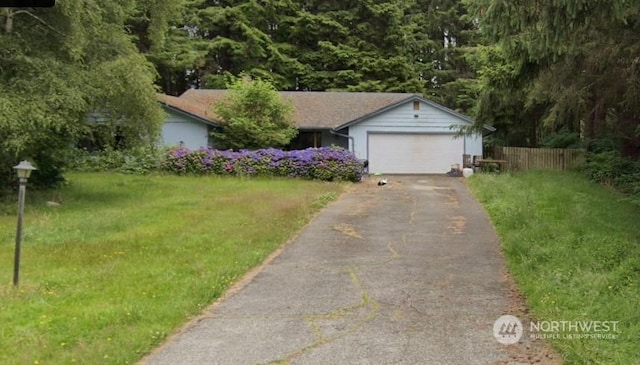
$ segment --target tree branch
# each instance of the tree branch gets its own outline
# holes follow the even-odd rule
[[[14,12],[9,16],[12,18],[16,15],[23,13],[28,15],[35,19],[44,25],[51,30],[58,34],[62,36],[65,36],[65,34],[59,31],[49,24],[44,20],[31,12],[27,10],[19,10]],[[8,34],[11,31],[7,31]]]

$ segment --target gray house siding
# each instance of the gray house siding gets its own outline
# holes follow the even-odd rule
[[[458,130],[450,127],[469,124],[469,122],[455,115],[441,110],[421,101],[417,101],[419,105],[416,111],[412,100],[349,126],[349,136],[353,137],[354,141],[353,149],[357,157],[363,159],[368,158],[368,133],[405,133],[410,134],[414,133],[429,134],[454,134]],[[482,137],[478,135],[458,137],[464,139],[464,154],[482,155]]]
[[[165,146],[176,146],[180,145],[193,150],[209,146],[210,142],[209,134],[211,127],[204,123],[192,119],[171,110],[165,110],[167,114],[162,130],[160,145]]]

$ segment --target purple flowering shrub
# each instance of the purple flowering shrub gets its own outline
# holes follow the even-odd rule
[[[273,148],[261,149],[253,151],[243,150],[238,151],[226,150],[218,150],[209,148],[192,151],[184,148],[175,148],[168,150],[163,157],[161,165],[164,170],[179,174],[208,174],[254,176],[273,176],[296,177],[329,181],[361,181],[363,166],[353,153],[342,148],[334,147],[321,147],[302,150],[285,151]]]

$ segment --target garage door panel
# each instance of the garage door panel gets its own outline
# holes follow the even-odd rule
[[[368,137],[368,149],[369,171],[373,172],[388,173],[444,173],[450,170],[451,164],[461,163],[464,146],[463,138],[456,138],[449,134],[406,134],[370,133]]]

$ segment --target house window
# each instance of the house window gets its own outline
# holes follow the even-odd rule
[[[414,101],[413,102],[413,110],[416,111],[420,109],[420,101],[416,101],[418,100]]]

